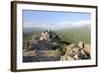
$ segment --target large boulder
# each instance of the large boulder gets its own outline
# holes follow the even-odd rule
[[[81,41],[78,43],[79,48],[83,49],[85,44]]]

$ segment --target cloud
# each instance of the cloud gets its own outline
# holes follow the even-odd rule
[[[23,27],[26,28],[34,27],[39,28],[49,29],[54,30],[66,28],[69,28],[80,27],[88,25],[92,24],[91,23],[91,21],[89,20],[81,20],[77,21],[64,21],[52,23],[38,23],[30,22],[24,23]]]
[[[72,22],[74,21],[70,22],[72,21],[68,22],[70,21],[64,21],[56,23],[54,24],[56,25],[52,27],[55,27],[57,29],[68,28],[81,27],[86,26],[91,24],[91,21],[87,20],[79,20],[81,21]]]
[[[76,22],[73,23],[74,26],[85,26],[91,24],[91,21],[87,20],[82,21],[81,19],[80,21]]]

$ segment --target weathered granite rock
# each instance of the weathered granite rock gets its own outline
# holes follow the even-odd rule
[[[78,60],[85,59],[89,59],[91,58],[90,53],[91,55],[91,49],[90,45],[84,43],[81,41],[77,43],[79,44],[75,43],[72,43],[62,40],[62,38],[58,35],[55,33],[51,31],[46,31],[42,32],[40,37],[38,38],[35,36],[33,36],[31,40],[30,40],[23,42],[23,48],[29,50],[33,50],[37,51],[35,53],[38,57],[40,54],[41,53],[41,57],[42,55],[46,55],[50,54],[51,57],[51,53],[48,52],[49,53],[45,53],[47,52],[46,50],[50,50],[48,51],[52,50],[54,51],[58,49],[59,51],[58,50],[55,54],[58,52],[59,53],[59,56],[57,56],[58,54],[57,54],[55,57],[53,52],[52,51],[52,56],[56,58],[57,57],[61,58],[60,59],[61,61],[72,60]],[[45,50],[45,51],[46,52],[41,52],[42,51]]]

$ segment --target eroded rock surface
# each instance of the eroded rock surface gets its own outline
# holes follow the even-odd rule
[[[40,38],[35,37],[34,35],[31,40],[24,41],[23,43],[23,47],[24,51],[23,54],[25,62],[30,61],[30,59],[28,61],[28,58],[33,58],[31,60],[32,62],[37,61],[55,61],[62,60],[60,61],[74,60],[78,60],[89,59],[91,58],[90,53],[91,55],[91,49],[90,45],[85,43],[81,41],[74,43],[69,42],[62,40],[63,39],[56,34],[56,33],[49,31],[44,31],[43,33],[42,31]]]

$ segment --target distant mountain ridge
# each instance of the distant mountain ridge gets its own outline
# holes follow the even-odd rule
[[[23,32],[25,33],[32,32],[42,32],[49,29],[44,28],[34,27],[30,27],[32,28],[23,28]],[[78,27],[67,28],[59,29],[52,29],[52,31],[61,31],[65,30],[78,29],[89,29],[90,31],[91,27],[92,26],[87,25],[86,26]],[[50,28],[50,30],[51,30],[51,29]]]
[[[44,31],[46,29],[38,28],[23,28],[23,32],[25,33],[32,32],[37,32]]]

